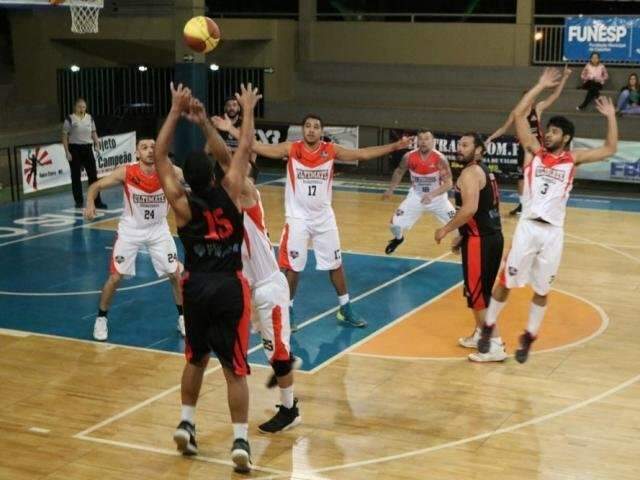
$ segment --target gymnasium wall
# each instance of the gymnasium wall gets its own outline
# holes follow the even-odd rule
[[[472,66],[478,65],[509,66],[517,65],[516,50],[516,24],[422,23],[348,22],[318,22],[313,26],[312,47],[314,61],[355,63],[365,63]]]

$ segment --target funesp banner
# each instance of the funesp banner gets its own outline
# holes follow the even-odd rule
[[[30,193],[71,183],[70,167],[62,143],[22,148],[19,153],[22,171],[23,193]],[[94,151],[98,177],[103,177],[119,166],[135,161],[136,137],[135,131],[123,134],[101,137],[98,151]],[[82,181],[87,179],[86,172],[82,171]]]
[[[595,17],[582,16],[578,17],[566,17],[565,24],[563,59],[567,61],[588,61],[592,52],[598,52],[603,62],[616,61],[636,62],[640,61],[640,17]]]

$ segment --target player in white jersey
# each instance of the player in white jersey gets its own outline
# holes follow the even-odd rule
[[[417,148],[406,153],[402,158],[398,166],[394,171],[389,189],[383,195],[383,199],[388,200],[400,183],[405,173],[409,170],[411,178],[411,187],[405,199],[396,210],[390,222],[390,230],[394,237],[388,243],[384,253],[391,254],[404,240],[404,232],[412,228],[418,219],[426,212],[433,214],[441,224],[447,224],[455,215],[455,209],[447,197],[447,193],[453,186],[451,171],[448,161],[443,154],[434,149],[434,136],[429,130],[420,130],[417,134]]]
[[[547,306],[547,297],[559,266],[563,245],[563,228],[568,198],[571,190],[576,167],[582,164],[601,161],[615,154],[617,148],[618,132],[614,105],[608,97],[600,97],[596,102],[597,110],[607,118],[608,128],[604,145],[599,148],[569,151],[569,146],[574,134],[574,125],[564,117],[553,117],[548,122],[543,145],[530,132],[526,118],[527,108],[543,90],[556,86],[560,82],[561,74],[557,69],[545,69],[538,82],[522,99],[514,111],[517,132],[520,143],[527,152],[524,168],[525,185],[523,195],[523,212],[516,228],[509,253],[498,284],[494,289],[478,345],[479,355],[486,353],[499,314],[505,305],[510,289],[530,284],[534,290],[527,327],[520,339],[520,345],[515,355],[517,361],[523,363],[527,360],[531,344],[537,337]]]
[[[316,270],[328,271],[338,297],[339,309],[336,318],[347,326],[365,327],[367,322],[358,317],[351,306],[342,263],[341,249],[336,219],[332,207],[332,184],[335,160],[352,161],[364,161],[373,159],[408,147],[413,139],[404,137],[396,142],[380,146],[353,149],[349,149],[333,143],[323,141],[323,122],[317,115],[308,114],[302,121],[303,139],[295,142],[287,141],[272,146],[255,141],[253,146],[254,152],[262,156],[275,159],[287,159],[287,181],[285,187],[285,224],[281,238],[279,253],[279,266],[285,273],[290,288],[292,303],[297,288],[299,273],[305,269],[308,244],[312,244],[316,258]],[[218,129],[225,130],[230,129],[222,119],[217,118],[215,124]],[[290,308],[291,324],[294,329],[293,312]],[[237,131],[230,130],[237,137]]]
[[[92,220],[95,216],[94,199],[100,191],[119,184],[123,185],[124,207],[119,223],[110,263],[110,275],[102,289],[97,317],[95,321],[93,335],[95,340],[104,341],[108,338],[107,314],[110,303],[123,276],[135,276],[135,263],[137,254],[141,248],[146,247],[158,276],[168,276],[171,283],[178,313],[177,330],[184,336],[184,324],[180,283],[180,264],[178,260],[176,245],[167,224],[168,204],[155,169],[153,156],[155,143],[154,139],[142,139],[137,142],[136,155],[138,162],[119,167],[111,173],[91,185],[87,194],[87,203],[84,211],[86,220]],[[183,174],[178,167],[174,167],[181,178]]]

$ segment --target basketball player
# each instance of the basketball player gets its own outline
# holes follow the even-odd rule
[[[455,190],[456,204],[459,208],[453,219],[435,232],[435,239],[438,244],[449,233],[458,229],[460,236],[453,240],[452,247],[453,251],[461,251],[464,282],[464,294],[475,318],[476,328],[472,336],[459,339],[460,346],[471,348],[476,348],[492,289],[499,270],[504,243],[499,212],[499,194],[495,177],[482,162],[485,145],[479,134],[472,132],[462,136],[458,142],[457,153],[458,159],[464,166],[457,181]],[[468,357],[473,361],[503,361],[507,356],[502,342],[496,331],[489,352],[479,355],[474,353]]]
[[[290,354],[290,331],[288,305],[290,300],[289,289],[285,276],[280,271],[266,227],[264,212],[259,191],[255,186],[258,171],[255,163],[250,163],[240,197],[240,202],[244,215],[244,240],[242,246],[242,256],[243,272],[249,284],[257,315],[254,319],[254,327],[262,337],[263,349],[274,372],[275,381],[280,390],[281,403],[275,416],[258,427],[262,433],[275,433],[289,429],[300,423],[300,416],[293,390],[293,361],[301,362]],[[216,184],[220,183],[229,169],[231,160],[231,154],[221,135],[209,135],[207,139],[208,149],[216,161],[214,169]],[[209,123],[202,103],[194,99],[190,105],[190,114],[198,124]]]
[[[124,208],[119,222],[110,265],[110,275],[102,289],[97,317],[94,324],[93,336],[95,340],[104,341],[108,339],[108,308],[119,284],[124,276],[135,276],[135,264],[137,255],[141,248],[146,247],[151,257],[152,263],[158,276],[169,276],[178,313],[177,329],[181,335],[185,336],[181,288],[180,287],[180,264],[178,260],[176,245],[170,232],[167,220],[169,205],[162,189],[154,163],[155,140],[151,139],[142,139],[137,142],[136,155],[138,162],[116,168],[113,172],[90,185],[84,211],[85,219],[92,220],[95,216],[95,200],[100,191],[119,184],[123,186],[124,200]],[[174,166],[175,175],[182,179],[182,171]]]
[[[274,145],[253,141],[253,152],[268,158],[288,160],[285,193],[285,225],[282,233],[279,252],[279,265],[285,272],[290,289],[292,302],[296,292],[299,275],[306,266],[308,242],[312,243],[317,262],[316,269],[328,272],[338,296],[339,308],[336,318],[345,325],[355,327],[366,327],[366,321],[358,317],[351,306],[344,273],[338,229],[331,203],[332,197],[332,183],[335,160],[352,161],[367,161],[408,147],[413,139],[405,137],[394,143],[379,146],[355,149],[349,149],[336,144],[323,141],[323,122],[317,115],[309,114],[302,121],[303,139],[295,142],[287,141]],[[228,129],[226,122],[217,122],[216,127],[220,129]],[[290,321],[294,330],[292,305],[290,311]],[[234,136],[238,133],[231,129]]]
[[[230,97],[225,101],[224,108],[224,118],[229,121],[232,126],[236,129],[240,127],[242,118],[240,105],[238,101],[235,97]],[[232,153],[237,148],[238,140],[228,131],[220,130],[220,135]]]
[[[406,153],[393,173],[390,187],[383,195],[383,199],[388,200],[400,183],[408,168],[412,184],[406,198],[400,205],[391,219],[390,228],[391,232],[394,236],[388,243],[385,249],[385,254],[391,254],[404,240],[404,232],[410,229],[425,212],[432,213],[444,225],[455,216],[455,209],[447,198],[447,192],[453,187],[451,170],[447,159],[438,151],[434,149],[434,136],[429,130],[420,130],[417,135],[417,148]]]
[[[246,377],[250,372],[247,357],[251,309],[249,285],[242,273],[241,249],[244,233],[242,208],[240,200],[250,156],[253,133],[253,109],[260,97],[250,84],[246,90],[243,84],[237,98],[243,108],[244,114],[238,147],[232,157],[227,173],[219,185],[214,184],[213,163],[203,151],[189,153],[184,165],[184,176],[191,189],[189,194],[180,183],[167,156],[178,121],[182,116],[196,122],[189,110],[192,99],[190,90],[180,85],[176,88],[171,84],[172,106],[158,137],[155,158],[156,166],[165,194],[174,211],[179,235],[185,249],[185,271],[183,279],[184,310],[186,331],[185,352],[186,360],[181,383],[182,412],[180,422],[174,434],[174,439],[179,450],[186,455],[197,455],[197,448],[194,415],[204,373],[212,350],[218,357],[225,377],[234,438],[231,454],[237,472],[248,472],[251,468],[251,457],[248,439],[248,417],[249,395]],[[218,134],[209,122],[201,122],[205,139]]]
[[[609,97],[601,97],[595,101],[599,112],[606,117],[608,126],[607,135],[603,146],[598,148],[572,151],[568,150],[574,134],[574,126],[566,117],[555,116],[548,121],[543,144],[529,131],[526,116],[528,107],[545,89],[554,87],[561,82],[561,73],[555,69],[545,69],[538,82],[522,99],[514,110],[516,129],[520,143],[531,156],[524,164],[525,184],[523,198],[523,212],[515,230],[511,249],[508,254],[499,282],[493,293],[478,346],[480,354],[486,350],[499,315],[505,305],[511,288],[515,288],[530,284],[534,290],[527,327],[520,339],[520,345],[515,354],[517,362],[524,363],[527,359],[531,345],[536,339],[547,307],[549,291],[558,271],[563,247],[563,229],[567,203],[576,169],[581,164],[601,161],[615,154],[617,150],[618,132],[614,105]]]
[[[535,135],[541,145],[542,143],[542,130],[541,123],[542,113],[554,103],[560,95],[568,78],[571,74],[571,70],[565,65],[562,78],[560,82],[550,96],[543,100],[529,106],[527,118],[531,134]],[[522,197],[524,181],[523,171],[523,167],[525,159],[525,151],[520,143],[518,146],[518,179],[517,188],[519,201],[518,205],[508,214],[512,215],[520,215],[522,208]],[[505,123],[491,135],[486,142],[488,143],[505,134],[514,122],[515,119],[514,110],[509,115]]]

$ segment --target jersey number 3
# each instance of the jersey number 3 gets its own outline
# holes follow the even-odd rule
[[[219,208],[213,211],[203,211],[207,223],[209,232],[205,237],[206,239],[213,240],[223,240],[231,236],[233,232],[233,227],[230,221],[224,217],[222,209]]]

